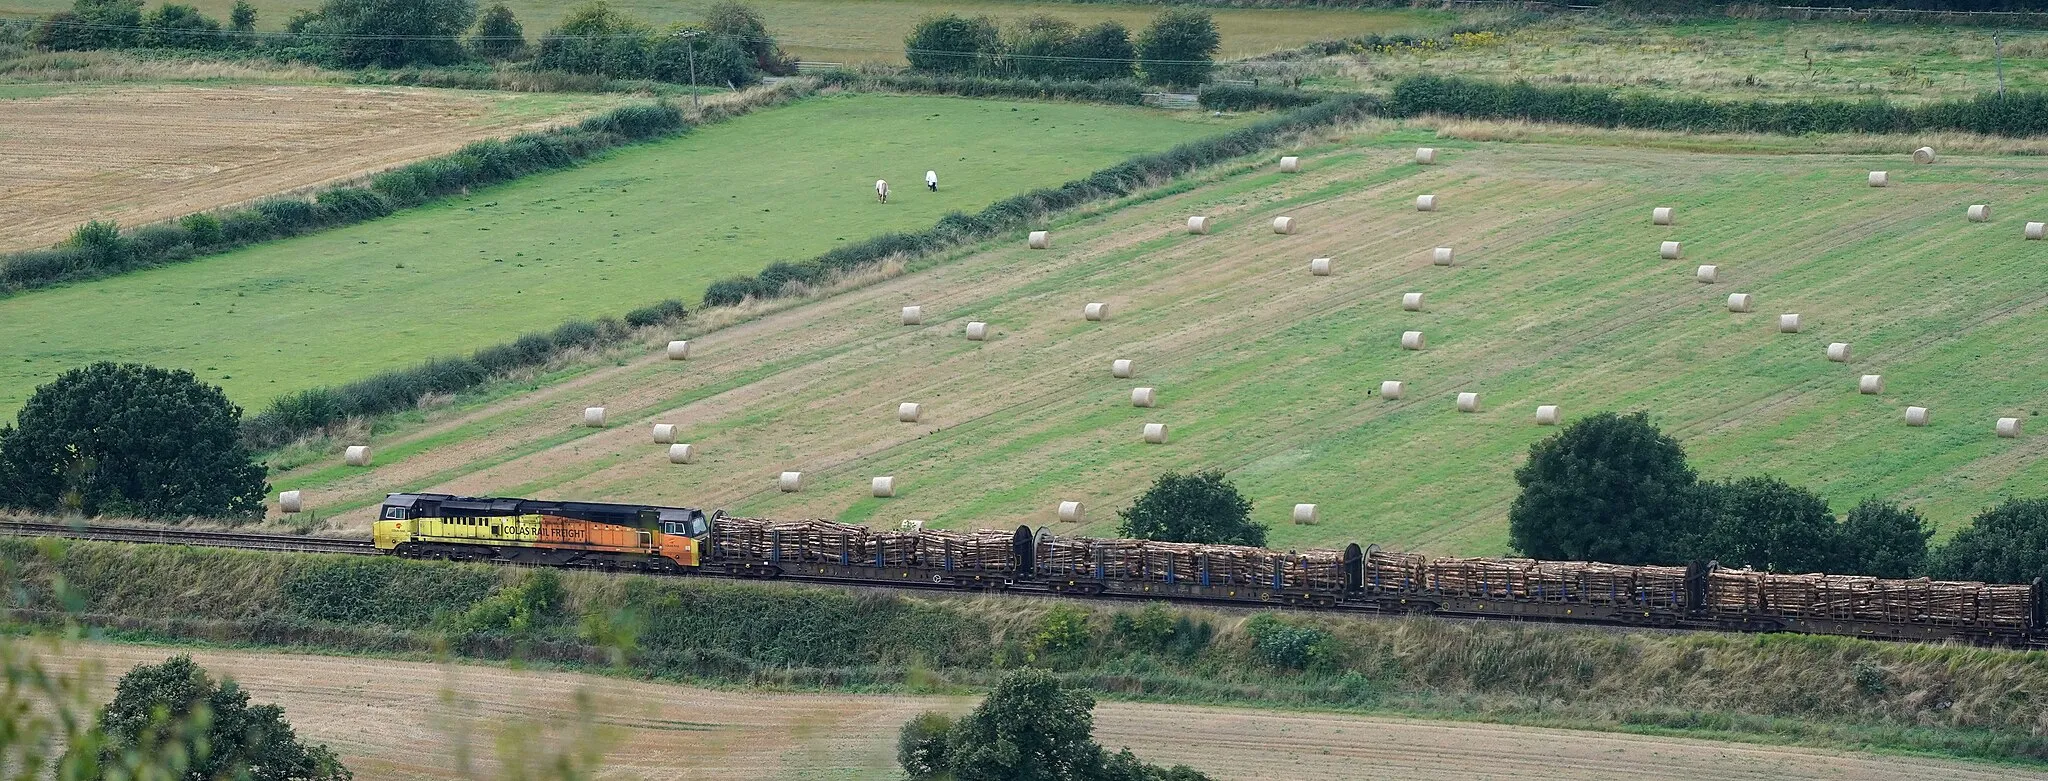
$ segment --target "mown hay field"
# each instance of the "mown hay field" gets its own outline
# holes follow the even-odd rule
[[[1513,473],[1531,442],[1556,430],[1533,424],[1536,405],[1560,404],[1566,422],[1600,410],[1644,410],[1686,446],[1707,478],[1770,474],[1823,492],[1840,510],[1871,494],[1917,505],[1948,529],[2007,493],[2034,493],[2048,478],[2044,435],[1997,439],[1996,417],[2034,417],[2048,401],[2048,244],[2021,240],[2022,221],[2048,214],[2048,161],[1953,154],[1934,166],[1912,166],[1905,155],[1746,155],[1558,145],[1441,141],[1404,130],[1305,149],[1303,174],[1281,175],[1271,161],[1213,172],[1206,182],[1052,225],[1053,249],[1033,252],[1019,234],[961,260],[699,336],[686,363],[645,356],[490,405],[455,410],[381,441],[377,467],[350,471],[326,459],[273,478],[358,528],[385,492],[411,490],[673,503],[776,517],[814,516],[892,525],[909,517],[951,528],[1051,524],[1059,500],[1085,501],[1090,517],[1068,533],[1112,534],[1118,509],[1166,469],[1224,468],[1253,500],[1280,547],[1361,542],[1464,555],[1504,552]],[[702,453],[695,465],[670,465],[647,429],[669,422]],[[1321,526],[1291,526],[1287,511],[1297,501],[1321,504]],[[612,429],[576,428],[586,405],[608,406]],[[1171,426],[1168,445],[1145,445],[1139,431],[1149,421]],[[1932,407],[1934,426],[1905,428],[1906,405]],[[1135,386],[1158,388],[1158,407],[1134,409],[1128,395]],[[896,476],[896,498],[869,498],[870,477]],[[803,492],[776,492],[780,470],[803,470]],[[1755,312],[1731,314],[1724,303],[1736,291],[1755,295]],[[1184,220],[1197,213],[1215,219],[1210,236],[1187,235]],[[1403,331],[1423,330],[1429,349],[1405,352],[1397,344]],[[1859,375],[1884,374],[1883,395],[1858,395]],[[897,423],[897,403],[924,403],[922,422]],[[1411,163],[1417,144],[1440,146],[1438,166]],[[1457,393],[1481,393],[1483,412],[1457,413]],[[1676,226],[1651,226],[1652,206],[1676,207]],[[923,326],[899,325],[899,306],[924,306]],[[1826,361],[1827,344],[1853,342],[1853,361]],[[1803,333],[1777,333],[1780,313],[1801,313]],[[1110,303],[1109,322],[1084,322],[1087,302]],[[1399,402],[1376,395],[1383,379],[1408,383]],[[967,321],[992,323],[988,342],[965,340]],[[1297,234],[1276,236],[1269,223],[1282,214],[1297,218]],[[1114,358],[1137,361],[1134,380],[1110,377]],[[1683,241],[1684,260],[1660,260],[1662,240]],[[1971,203],[1992,204],[1991,223],[1965,220]],[[1426,311],[1402,312],[1404,292],[1424,292]],[[1870,169],[1891,169],[1892,187],[1866,187]],[[1436,246],[1454,247],[1457,266],[1432,266]],[[1718,284],[1695,282],[1698,264],[1718,265]],[[1331,277],[1309,275],[1315,257],[1335,258]],[[1415,196],[1437,194],[1439,211],[1417,213]]]
[[[367,223],[147,271],[0,299],[0,412],[18,408],[35,386],[94,360],[123,360],[191,370],[251,409],[289,391],[350,380],[495,343],[572,319],[611,316],[670,297],[695,304],[709,282],[882,233],[923,228],[951,210],[973,212],[1020,191],[1061,183],[1128,157],[1225,130],[1247,119],[1118,107],[895,96],[833,95],[703,128],[682,138],[626,149],[574,170],[531,178]],[[892,181],[896,193],[888,205],[876,204],[872,184],[880,177]],[[941,174],[941,192],[927,194],[920,183],[928,168]]]

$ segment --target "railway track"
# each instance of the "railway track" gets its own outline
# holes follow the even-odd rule
[[[370,541],[287,535],[121,526],[0,521],[0,535],[54,537],[99,541],[190,545],[264,551],[300,553],[330,553],[372,556],[379,553]]]

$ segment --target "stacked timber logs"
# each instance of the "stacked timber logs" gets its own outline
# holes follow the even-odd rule
[[[1343,554],[1332,550],[1279,551],[1253,547],[1166,542],[1124,539],[1048,538],[1041,540],[1036,553],[1037,568],[1041,574],[1196,585],[1272,588],[1277,573],[1281,588],[1295,590],[1333,590],[1345,587]]]
[[[1892,580],[1863,576],[1813,574],[1797,575],[1775,574],[1743,569],[1716,568],[1710,575],[1710,604],[1715,611],[1819,619],[1936,623],[1983,624],[2024,629],[2028,620],[2031,590],[2029,586],[1927,580]]]
[[[882,531],[821,519],[786,521],[745,518],[722,518],[715,524],[711,548],[715,560],[743,562],[780,562],[842,564],[866,566],[1009,571],[1015,566],[1011,532],[992,531],[958,532],[923,529],[911,531]]]
[[[1412,554],[1394,554],[1376,551],[1367,560],[1366,584],[1373,586],[1375,573],[1380,576],[1377,588],[1416,591],[1449,596],[1567,602],[1609,605],[1682,606],[1685,600],[1685,567],[1627,566],[1592,562],[1548,561],[1514,558],[1448,558],[1428,559]],[[1387,576],[1398,572],[1399,581]]]

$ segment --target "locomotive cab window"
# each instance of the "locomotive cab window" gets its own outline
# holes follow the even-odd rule
[[[384,519],[389,520],[407,520],[408,517],[406,508],[400,507],[386,507],[384,513]]]

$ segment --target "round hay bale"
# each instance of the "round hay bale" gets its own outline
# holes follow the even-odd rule
[[[1982,204],[1976,204],[1968,207],[1966,214],[1969,221],[1974,222],[1988,222],[1989,218],[1989,209],[1988,205]]]
[[[1422,331],[1405,331],[1401,337],[1400,343],[1402,348],[1406,350],[1421,350],[1425,349],[1426,341]]]
[[[1300,171],[1300,158],[1296,156],[1283,156],[1280,160],[1280,171],[1284,173],[1296,173]]]
[[[1718,275],[1718,267],[1715,265],[1699,265],[1696,270],[1696,280],[1701,283],[1708,284],[1716,283]]]
[[[1143,440],[1149,444],[1165,444],[1168,440],[1168,429],[1165,424],[1157,423],[1145,423],[1143,429]]]
[[[878,498],[889,498],[895,495],[894,476],[878,476],[871,479],[871,496]]]
[[[587,427],[602,428],[606,426],[607,415],[606,407],[587,407],[583,412],[583,425]]]
[[[690,342],[686,340],[674,340],[667,343],[666,354],[668,360],[679,361],[687,359],[690,351]]]
[[[1057,518],[1061,522],[1079,523],[1085,521],[1085,508],[1082,502],[1076,501],[1060,501],[1057,508]]]
[[[1905,421],[1907,426],[1914,427],[1924,427],[1928,425],[1930,412],[1928,408],[1916,406],[1908,406],[1905,411]]]
[[[1674,213],[1672,207],[1655,207],[1653,210],[1653,225],[1662,226],[1668,226],[1673,225],[1673,219]]]
[[[985,341],[988,334],[988,324],[985,322],[976,321],[967,323],[965,331],[967,339],[971,341]]]
[[[916,326],[922,324],[922,310],[921,306],[915,305],[902,307],[901,312],[901,324],[905,326]]]
[[[1801,330],[1801,319],[1799,314],[1793,313],[1786,313],[1780,315],[1778,323],[1778,329],[1780,333],[1799,333]]]
[[[1752,311],[1753,305],[1753,295],[1745,293],[1735,293],[1728,296],[1727,303],[1728,311],[1735,313],[1747,313]]]
[[[358,445],[346,447],[344,454],[345,464],[352,467],[365,467],[370,466],[372,459],[371,447]]]
[[[1131,403],[1134,407],[1147,408],[1154,407],[1156,402],[1156,389],[1151,387],[1138,387],[1131,390]]]
[[[291,490],[278,493],[279,508],[281,512],[289,514],[303,512],[303,503],[301,491]]]
[[[1274,233],[1284,235],[1290,235],[1294,233],[1296,228],[1295,221],[1292,217],[1283,216],[1275,218],[1272,225]]]
[[[897,416],[899,422],[910,423],[920,422],[922,408],[920,403],[905,402],[898,405]]]
[[[1329,276],[1331,272],[1331,258],[1317,258],[1311,260],[1310,267],[1310,271],[1313,276]]]
[[[1436,247],[1433,251],[1433,265],[1442,266],[1452,266],[1454,263],[1454,252],[1452,247]]]
[[[1402,300],[1402,309],[1405,311],[1422,311],[1424,303],[1423,293],[1418,292],[1404,293]]]
[[[799,492],[802,488],[803,476],[802,471],[782,471],[778,479],[778,488],[780,492],[791,493]]]
[[[1117,359],[1112,361],[1112,378],[1127,379],[1134,377],[1134,364],[1132,360],[1128,359]]]
[[[1888,172],[1884,171],[1870,171],[1868,175],[1868,186],[1873,187],[1881,188],[1888,186]]]
[[[1388,400],[1400,400],[1405,394],[1405,383],[1402,381],[1389,380],[1381,382],[1379,392],[1382,397]]]
[[[1031,231],[1028,236],[1028,249],[1039,250],[1049,249],[1050,241],[1049,232],[1045,231]]]
[[[1292,517],[1294,523],[1300,525],[1316,525],[1319,521],[1319,512],[1317,504],[1305,503],[1298,503],[1293,506]]]
[[[1480,411],[1480,402],[1479,395],[1475,392],[1462,392],[1457,395],[1456,403],[1458,411],[1462,413],[1476,413]]]
[[[1209,224],[1210,218],[1203,216],[1193,216],[1188,218],[1187,223],[1187,232],[1190,234],[1201,235],[1205,235],[1209,233]]]
[[[1437,196],[1433,194],[1427,194],[1416,197],[1415,207],[1418,212],[1432,212],[1437,210]]]
[[[1535,421],[1537,425],[1548,426],[1557,425],[1561,419],[1561,414],[1558,405],[1539,405],[1536,410]]]
[[[1415,162],[1420,165],[1431,165],[1435,163],[1436,159],[1436,149],[1426,147],[1416,148],[1415,155]]]
[[[1682,259],[1682,247],[1680,242],[1676,241],[1663,241],[1660,245],[1659,255],[1661,259],[1670,260]]]
[[[654,444],[675,444],[678,428],[675,424],[657,423],[652,426],[652,439]]]
[[[2048,236],[2048,223],[2038,222],[2027,222],[2023,231],[2024,240],[2043,240],[2044,236]]]
[[[1109,319],[1110,315],[1109,305],[1101,302],[1095,302],[1084,305],[1084,319],[1088,321],[1105,321]]]
[[[1912,158],[1916,164],[1931,164],[1936,162],[1937,156],[1935,151],[1930,147],[1923,146],[1913,151]]]
[[[924,528],[925,521],[917,519],[905,519],[899,522],[898,531],[907,532],[921,532]]]
[[[1826,349],[1827,360],[1834,362],[1848,362],[1851,358],[1851,343],[1829,343]]]
[[[1997,419],[1995,429],[1997,436],[2003,438],[2016,438],[2020,436],[2022,423],[2021,419],[2016,417],[2002,417]]]
[[[1861,395],[1875,395],[1882,394],[1884,389],[1884,381],[1881,375],[1870,374],[1861,376],[1858,387]]]
[[[668,450],[668,459],[671,464],[692,464],[696,457],[696,451],[693,444],[672,444]]]

